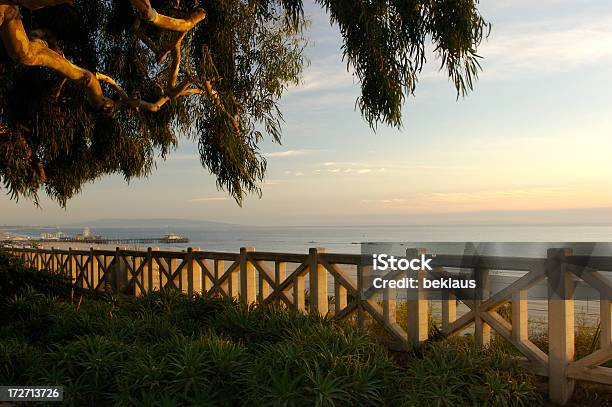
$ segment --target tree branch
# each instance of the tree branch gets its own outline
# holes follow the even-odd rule
[[[30,39],[24,28],[19,11],[19,6],[35,9],[58,4],[68,3],[72,4],[72,0],[0,0],[0,34],[8,54],[17,62],[27,66],[40,66],[50,68],[65,77],[57,92],[57,96],[67,79],[80,84],[84,88],[89,102],[94,109],[110,112],[120,106],[124,106],[128,108],[153,112],[159,111],[164,104],[177,97],[200,94],[208,94],[214,102],[215,106],[227,115],[236,131],[240,130],[237,115],[232,115],[226,110],[218,93],[213,87],[210,80],[205,80],[203,88],[193,88],[191,82],[178,83],[181,60],[181,46],[187,32],[206,17],[204,10],[198,9],[185,19],[179,19],[162,15],[153,8],[148,0],[129,0],[141,16],[134,23],[132,30],[142,42],[154,52],[159,62],[170,52],[172,59],[168,81],[161,97],[156,102],[150,102],[137,98],[130,97],[120,85],[111,77],[102,73],[93,73],[88,70],[75,65],[62,55],[60,49],[54,44],[55,50],[50,48],[47,42],[43,41],[46,35],[43,31],[33,33]],[[169,48],[157,46],[150,38],[140,31],[141,19],[157,27],[182,33]],[[118,95],[118,100],[110,99],[104,95],[100,82],[107,83]]]
[[[181,45],[186,33],[182,33],[174,45],[172,51],[173,62],[172,62],[170,78],[168,83],[169,87],[175,87],[177,82],[180,68],[181,58]]]
[[[182,96],[202,94],[202,90],[195,88],[190,88],[193,84],[190,82],[185,82],[173,87],[171,87],[164,91],[164,95],[155,102],[148,102],[141,99],[129,97],[127,93],[123,89],[114,79],[104,74],[97,73],[96,78],[100,81],[107,83],[119,94],[120,99],[118,103],[137,110],[145,110],[153,112],[159,111],[162,106],[170,100]]]
[[[10,57],[19,63],[28,66],[43,66],[54,70],[71,81],[80,83],[84,88],[90,104],[96,109],[107,110],[112,109],[114,102],[104,96],[100,85],[94,74],[87,70],[73,64],[63,56],[49,48],[46,42],[39,39],[30,40],[25,31],[20,15],[18,6],[8,6],[4,5],[0,7],[2,17],[2,24],[0,28],[0,34],[5,47]]]
[[[198,9],[191,13],[189,17],[185,19],[174,18],[160,14],[152,7],[149,0],[129,0],[138,13],[141,19],[148,22],[153,25],[160,28],[180,32],[186,32],[192,29],[194,26],[205,18],[206,14],[203,9]],[[40,0],[43,1],[54,1],[52,0]]]
[[[213,100],[217,108],[223,111],[228,117],[232,121],[232,125],[237,134],[240,130],[238,119],[238,115],[236,114],[232,116],[225,108],[218,93],[214,88],[210,80],[205,80],[205,88],[208,94]]]

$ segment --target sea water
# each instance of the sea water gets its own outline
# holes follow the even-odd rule
[[[325,247],[327,252],[342,253],[360,253],[362,242],[612,242],[612,226],[490,225],[452,225],[358,226],[263,226],[219,225],[202,228],[177,228],[170,225],[163,228],[91,228],[92,234],[111,239],[144,238],[158,238],[170,232],[189,238],[189,243],[181,244],[154,244],[161,248],[169,248],[184,249],[188,247],[197,247],[202,250],[236,252],[242,247],[251,246],[260,251],[268,251],[302,253],[313,247]],[[68,235],[82,233],[83,229],[71,227],[37,228],[36,227],[3,229],[13,234],[38,238],[44,232],[62,231]]]

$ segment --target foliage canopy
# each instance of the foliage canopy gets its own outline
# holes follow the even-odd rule
[[[0,181],[14,199],[23,196],[36,199],[41,188],[63,206],[84,184],[107,174],[121,173],[127,180],[151,174],[157,154],[164,158],[182,137],[198,142],[201,164],[217,178],[217,185],[241,203],[247,193],[261,193],[258,184],[265,177],[266,163],[257,146],[266,135],[280,143],[282,116],[277,104],[287,88],[298,83],[306,62],[304,54],[306,21],[301,0],[170,0],[78,0],[73,4],[64,4],[71,0],[0,0],[0,29],[4,45],[0,50]],[[480,68],[476,49],[490,27],[477,10],[478,0],[316,0],[338,27],[343,39],[342,53],[361,84],[361,95],[356,103],[366,121],[374,128],[380,123],[401,127],[401,109],[406,97],[413,93],[426,57],[426,45],[430,42],[460,96],[471,90]]]

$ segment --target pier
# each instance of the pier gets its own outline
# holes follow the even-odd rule
[[[13,245],[36,244],[70,243],[93,244],[115,244],[119,245],[134,244],[148,244],[161,243],[165,244],[178,243],[188,243],[189,239],[188,238],[172,234],[169,234],[163,237],[126,238],[113,238],[93,237],[87,238],[65,237],[54,239],[45,238],[31,239],[22,238],[18,239],[12,239],[0,240],[0,245]]]
[[[71,238],[59,240],[44,240],[42,239],[32,240],[33,243],[46,244],[55,242],[74,243],[99,244],[117,244],[121,245],[126,244],[142,244],[165,243],[188,243],[190,239],[184,238],[169,239],[165,237],[159,238],[150,238],[147,237],[143,238],[123,238],[119,239],[107,238],[85,239],[71,239]]]

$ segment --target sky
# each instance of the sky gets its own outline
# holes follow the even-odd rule
[[[427,222],[508,222],[609,223],[612,219],[612,85],[612,3],[608,0],[549,0],[543,3],[525,0],[481,0],[481,13],[494,25],[490,36],[479,49],[483,70],[472,94],[457,101],[454,87],[439,69],[439,61],[431,57],[414,94],[403,108],[403,129],[380,126],[374,133],[354,105],[361,89],[342,60],[340,35],[323,11],[307,2],[306,11],[312,22],[308,35],[311,43],[306,51],[311,62],[300,86],[290,89],[280,102],[285,119],[282,146],[266,140],[260,147],[268,162],[268,176],[262,187],[263,197],[249,196],[241,207],[216,187],[214,177],[200,166],[195,146],[184,139],[166,161],[159,160],[151,178],[125,182],[120,176],[106,177],[84,187],[82,193],[70,201],[65,209],[43,196],[40,209],[27,200],[11,201],[8,196],[0,195],[0,224],[64,224],[104,218],[187,218],[259,225],[409,224]]]

